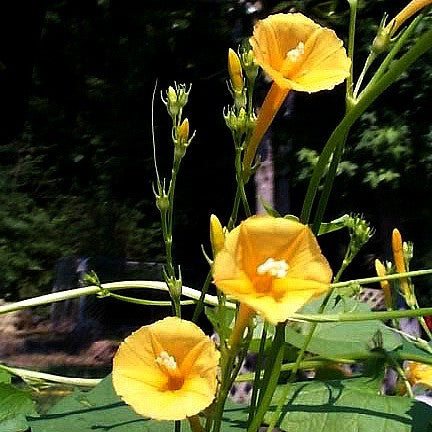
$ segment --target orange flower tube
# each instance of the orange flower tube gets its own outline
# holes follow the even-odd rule
[[[258,145],[290,90],[313,92],[332,89],[336,85],[344,81],[349,76],[351,61],[347,56],[342,42],[332,30],[323,27],[301,14],[297,13],[272,15],[256,24],[250,41],[256,61],[274,82],[259,112],[255,129],[247,147],[243,162],[245,177],[249,176],[250,170]]]
[[[321,252],[316,239],[309,227],[293,220],[268,216],[252,216],[226,235],[224,247],[216,256],[213,265],[213,276],[215,285],[227,295],[236,298],[242,305],[241,312],[242,323],[232,337],[231,343],[237,343],[252,312],[259,313],[272,324],[285,321],[289,316],[311,299],[329,290],[332,273],[327,261]]]
[[[405,21],[411,17],[420,10],[427,6],[432,5],[432,0],[413,0],[394,17],[385,27],[384,31],[391,36],[396,32]]]

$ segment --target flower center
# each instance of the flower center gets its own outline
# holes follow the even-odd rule
[[[293,49],[289,51],[288,50],[287,57],[290,61],[294,63],[298,61],[298,60],[304,53],[304,44],[303,42],[299,42],[296,48]]]
[[[288,272],[289,266],[285,260],[276,260],[272,258],[268,258],[265,262],[257,267],[257,275],[266,275],[277,278],[282,278],[287,276]]]
[[[161,366],[163,366],[169,370],[175,370],[177,367],[177,365],[174,357],[169,355],[166,351],[161,351],[159,356],[154,360]]]
[[[166,390],[176,390],[180,389],[183,385],[184,379],[180,371],[177,366],[175,358],[165,351],[161,351],[159,355],[155,360],[155,361],[161,368],[167,376],[168,379],[166,383]]]

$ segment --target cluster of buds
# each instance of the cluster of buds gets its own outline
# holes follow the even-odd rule
[[[243,138],[252,132],[255,126],[256,118],[252,109],[248,108],[247,93],[248,91],[243,74],[243,70],[246,74],[246,78],[249,84],[253,84],[258,68],[255,64],[252,49],[246,52],[243,48],[239,56],[234,50],[229,49],[228,56],[228,69],[230,78],[228,86],[233,97],[234,103],[233,107],[225,108],[223,113],[226,124],[233,134],[237,143]],[[255,74],[252,73],[252,69],[255,69]]]
[[[163,103],[166,105],[169,115],[174,119],[181,115],[181,113],[185,105],[187,104],[191,86],[188,87],[184,84],[179,84],[175,83],[174,87],[170,86],[166,92],[166,98],[162,98]]]
[[[374,234],[374,230],[367,221],[362,218],[361,215],[350,215],[346,222],[346,225],[348,229],[351,240],[350,245],[353,251],[357,252]]]
[[[240,59],[244,69],[247,80],[252,83],[254,82],[257,76],[259,67],[256,62],[254,54],[249,44],[247,46],[243,46],[240,50]]]
[[[243,107],[238,112],[238,114],[234,108],[225,109],[223,115],[227,126],[236,136],[241,137],[248,134],[252,132],[255,126],[256,118],[254,114],[249,115]]]

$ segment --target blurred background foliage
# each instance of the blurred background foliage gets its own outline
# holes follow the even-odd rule
[[[349,4],[344,0],[262,1],[214,0],[165,1],[109,0],[23,0],[4,4],[0,37],[0,86],[2,91],[3,119],[0,136],[0,296],[13,299],[51,291],[54,263],[64,255],[125,257],[143,261],[161,261],[161,241],[151,187],[153,172],[151,137],[151,104],[153,90],[157,82],[154,129],[161,172],[166,172],[171,160],[170,126],[158,94],[175,81],[194,84],[186,114],[197,134],[184,161],[178,185],[175,234],[177,261],[184,266],[187,282],[208,269],[199,245],[207,245],[209,214],[216,213],[226,224],[234,194],[233,147],[222,119],[222,108],[229,103],[226,66],[227,49],[251,34],[254,20],[275,12],[300,11],[346,37]],[[430,52],[393,86],[355,126],[349,138],[326,219],[352,211],[364,213],[378,232],[355,268],[357,278],[371,273],[374,256],[388,257],[391,228],[398,226],[406,239],[414,240],[418,267],[431,266],[431,218],[432,132],[430,118],[432,58]],[[311,169],[327,137],[343,114],[343,85],[334,91],[315,94],[291,94],[271,130],[275,156],[276,208],[298,215]],[[406,1],[360,0],[355,68],[358,75],[384,11],[394,15]],[[342,255],[345,233],[324,241],[323,246],[335,266]],[[268,84],[261,76],[256,93],[258,106]]]

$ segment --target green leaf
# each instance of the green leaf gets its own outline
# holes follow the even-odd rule
[[[288,403],[283,407],[280,426],[283,430],[291,432],[333,432],[337,431],[362,432],[429,432],[429,424],[432,419],[432,408],[421,402],[406,397],[388,396],[381,396],[371,387],[365,386],[365,377],[337,381],[298,383],[293,384],[287,399]],[[273,401],[277,402],[282,390],[280,387],[275,393]],[[269,421],[274,405],[267,414],[266,421]]]
[[[173,432],[175,423],[171,421],[156,421],[145,418],[137,414],[129,407],[122,402],[113,389],[110,375],[89,392],[77,392],[63,399],[46,413],[38,418],[28,418],[32,432],[71,432],[75,431],[84,432],[130,432],[135,431],[146,432]],[[223,432],[244,432],[248,412],[244,406],[227,402],[223,420]],[[189,431],[188,423],[183,420],[182,431]]]
[[[344,215],[328,223],[321,223],[319,230],[318,235],[321,235],[336,231],[346,227],[346,223],[350,218],[351,217],[347,214]]]
[[[402,345],[395,351],[395,355],[398,356],[402,360],[410,359],[415,361],[432,365],[432,356],[431,352],[424,349],[417,345],[413,342],[404,338],[402,340]],[[430,341],[428,344],[431,350],[432,348]]]
[[[311,340],[306,350],[328,358],[344,357],[353,358],[367,356],[370,351],[373,347],[373,339],[377,332],[381,333],[383,341],[382,348],[388,351],[392,351],[401,346],[401,338],[392,330],[380,321],[365,321],[361,322],[340,322],[322,323],[318,324]],[[369,307],[365,304],[352,299],[343,299],[330,309],[326,309],[325,314],[338,314],[346,312],[366,312],[370,311]],[[286,326],[286,341],[299,348],[303,346],[310,324],[304,324],[297,326],[299,331],[291,326]],[[321,298],[310,303],[303,308],[301,312],[304,314],[316,313],[321,303]]]
[[[28,425],[25,419],[25,415],[32,415],[37,416],[34,403],[29,392],[24,390],[19,389],[4,381],[0,383],[0,431],[5,432],[18,432],[28,429]],[[1,380],[8,378],[3,375]]]
[[[29,426],[25,416],[21,414],[13,418],[4,420],[0,422],[0,428],[1,432],[22,432],[27,431],[29,430]]]
[[[4,383],[9,384],[11,383],[11,374],[8,372],[2,369],[0,369],[0,383]]]

